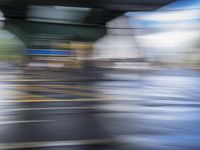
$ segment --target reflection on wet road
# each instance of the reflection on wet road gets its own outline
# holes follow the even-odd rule
[[[70,76],[63,73],[59,73],[63,78],[52,75],[44,74],[40,76],[32,73],[24,75],[23,73],[15,72],[11,77],[1,74],[0,87],[0,149],[26,149],[49,150],[86,150],[90,149],[117,150],[162,150],[177,150],[200,149],[200,115],[199,117],[200,109],[200,73],[196,71],[182,70],[164,70],[144,73],[119,73],[114,72],[104,73],[103,77],[92,78],[79,74]]]

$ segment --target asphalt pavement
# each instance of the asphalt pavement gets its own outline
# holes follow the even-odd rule
[[[122,71],[102,72],[77,72],[73,73],[69,71],[27,71],[16,69],[2,69],[0,76],[0,149],[5,150],[9,149],[32,150],[200,150],[200,128],[200,72],[192,70],[168,69],[157,70],[145,72],[126,72]]]

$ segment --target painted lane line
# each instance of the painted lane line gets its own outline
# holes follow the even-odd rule
[[[29,148],[37,148],[48,147],[52,147],[69,146],[78,146],[87,145],[102,144],[106,144],[110,143],[115,142],[115,139],[113,138],[106,138],[104,139],[95,139],[79,140],[74,140],[58,141],[52,141],[36,142],[30,142],[14,143],[0,143],[0,150],[16,149]]]
[[[29,86],[30,87],[26,86],[28,87],[22,87],[17,89],[19,89],[29,91],[36,91],[36,92],[38,91],[55,93],[60,94],[60,93],[65,94],[75,95],[82,96],[97,97],[94,93],[88,92],[73,91],[68,89],[52,89],[47,87],[43,87]]]
[[[30,123],[36,123],[49,122],[53,120],[18,120],[4,121],[0,120],[0,125],[13,124],[17,124]]]
[[[17,103],[28,102],[32,103],[30,102],[37,102],[35,103],[40,102],[86,102],[99,101],[103,101],[103,99],[29,99],[25,100],[0,100],[0,103]]]
[[[97,109],[97,107],[41,107],[43,108],[39,107],[41,108],[13,108],[11,109],[7,108],[9,109],[0,110],[0,113],[4,112],[2,113],[9,112],[24,111],[33,111],[48,110],[71,110],[86,109]]]

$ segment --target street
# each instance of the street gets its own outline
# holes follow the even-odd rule
[[[192,70],[170,69],[163,69],[145,72],[105,72],[97,73],[98,75],[87,73],[52,72],[34,71],[10,70],[2,69],[0,74],[0,149],[5,150],[9,149],[36,150],[129,150],[200,150],[200,115],[200,72]]]

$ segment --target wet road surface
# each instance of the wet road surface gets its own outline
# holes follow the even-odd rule
[[[200,94],[200,72],[188,70],[178,70],[174,69],[168,70],[163,70],[141,73],[115,72],[103,73],[103,76],[96,76],[93,74],[73,74],[58,72],[45,73],[39,72],[33,72],[25,73],[19,70],[1,71],[0,88],[0,149],[4,150],[8,149],[53,150],[126,150],[200,150]]]

